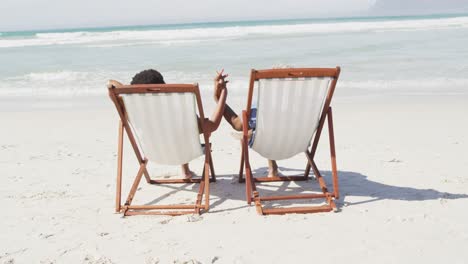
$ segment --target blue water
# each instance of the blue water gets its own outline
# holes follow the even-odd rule
[[[468,15],[434,15],[426,16],[348,18],[207,23],[57,30],[20,32],[0,32],[0,98],[45,97],[52,98],[93,96],[106,94],[105,84],[108,79],[115,79],[127,84],[136,72],[148,68],[155,68],[162,72],[167,82],[200,83],[202,90],[211,89],[211,80],[216,70],[223,68],[232,75],[230,87],[233,93],[245,91],[251,68],[265,68],[290,66],[301,67],[329,67],[340,66],[344,69],[339,84],[338,94],[386,93],[405,94],[455,94],[468,92]]]

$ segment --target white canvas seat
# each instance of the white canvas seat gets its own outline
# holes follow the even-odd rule
[[[141,148],[143,156],[149,160],[159,164],[170,165],[179,165],[187,163],[203,154],[199,134],[196,110],[196,101],[195,94],[191,93],[162,93],[158,94],[126,94],[122,96],[127,113],[129,122],[135,133],[135,136]]]
[[[271,160],[280,160],[289,158],[295,155],[306,151],[317,128],[324,104],[329,88],[331,78],[327,77],[311,77],[309,78],[282,78],[262,79],[257,81],[258,85],[257,122],[255,130],[255,135],[252,147],[254,150],[264,157]]]

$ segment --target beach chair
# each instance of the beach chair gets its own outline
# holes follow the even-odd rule
[[[257,70],[252,70],[251,74],[246,111],[243,111],[243,131],[241,164],[239,174],[239,182],[246,182],[246,198],[249,205],[254,202],[258,213],[263,215],[274,214],[327,212],[337,209],[334,200],[339,198],[338,179],[336,161],[331,102],[340,71],[340,67],[334,68],[296,68]],[[304,153],[307,160],[307,165],[303,176],[253,177],[249,159],[249,144],[255,152],[270,160],[281,160],[290,158],[300,153]],[[321,189],[321,193],[275,196],[260,196],[255,184],[261,182],[286,181],[303,181],[309,179],[309,174],[311,167]],[[328,125],[333,191],[329,190],[314,160],[321,133],[326,120]],[[314,206],[265,208],[261,202],[301,199],[316,199],[323,198],[326,205]],[[250,143],[248,138],[249,122],[251,113],[254,90],[256,90],[257,105],[256,122],[256,127]],[[245,179],[243,173],[245,167]]]
[[[129,85],[115,86],[109,83],[108,87],[109,95],[116,107],[120,117],[118,141],[116,203],[115,211],[125,215],[154,214],[175,215],[200,213],[209,209],[210,182],[216,181],[211,155],[209,140],[210,134],[203,131],[204,147],[200,141],[199,127],[204,128],[204,113],[198,85],[181,84]],[[195,204],[152,205],[133,205],[132,201],[136,191],[143,175],[148,184],[167,184],[200,183]],[[166,165],[179,165],[187,163],[203,154],[205,155],[202,177],[195,179],[151,179],[147,169],[148,161]],[[124,133],[127,135],[139,163],[139,169],[125,203],[121,205],[123,143]],[[198,106],[199,124],[197,120],[196,106]],[[201,203],[204,195],[204,204]]]

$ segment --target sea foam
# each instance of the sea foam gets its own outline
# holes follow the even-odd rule
[[[128,84],[137,71],[103,71],[97,70],[95,71],[61,71],[39,72],[32,72],[27,74],[4,78],[0,78],[0,96],[10,97],[37,96],[82,96],[105,95],[107,92],[106,84],[109,79],[114,79]],[[213,76],[208,74],[197,72],[188,72],[169,71],[164,72],[165,80],[169,83],[193,83],[200,82],[200,88],[207,91],[207,87],[212,88],[212,82]]]
[[[384,20],[379,21],[323,22],[275,25],[258,25],[190,28],[172,29],[124,30],[97,32],[86,31],[76,32],[48,33],[39,33],[23,38],[0,38],[0,48],[57,45],[77,45],[82,44],[106,47],[111,47],[123,45],[166,44],[176,44],[200,41],[219,41],[243,38],[252,38],[266,36],[301,35],[316,34],[327,34],[353,32],[376,32],[399,31],[427,30],[461,28],[468,28],[468,17],[451,17],[453,18]]]
[[[53,71],[51,72],[34,72],[23,75],[0,79],[0,96],[10,97],[51,96],[55,97],[66,96],[87,96],[104,95],[107,93],[106,84],[108,79],[115,79],[124,83],[129,83],[136,71],[123,71],[119,72],[103,71]],[[433,78],[386,80],[382,79],[358,80],[341,80],[338,84],[338,91],[343,91],[342,94],[348,94],[358,90],[365,93],[373,94],[377,93],[394,94],[406,93],[410,91],[414,94],[434,94],[467,93],[468,82],[468,78],[445,78],[437,77]],[[190,72],[168,71],[164,73],[166,83],[199,83],[201,90],[205,92],[212,92],[212,74],[205,72]],[[232,79],[229,85],[229,94],[232,96],[240,95],[245,96],[247,91],[248,83],[248,76],[243,76],[245,77]]]

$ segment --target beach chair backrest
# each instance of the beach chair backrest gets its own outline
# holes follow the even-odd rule
[[[260,78],[255,81],[257,93],[257,107],[256,126],[254,135],[252,148],[262,156],[271,160],[280,160],[289,158],[297,154],[305,152],[309,146],[313,136],[316,131],[323,113],[325,103],[330,93],[331,84],[333,83],[333,76],[308,76],[300,71],[296,74],[278,74],[279,78],[275,78],[274,74],[269,78]]]
[[[187,163],[203,154],[200,138],[196,107],[197,101],[201,103],[198,91],[198,85],[195,92],[188,89],[183,89],[178,92],[172,89],[166,90],[160,88],[165,86],[160,84],[157,88],[147,88],[146,92],[137,89],[140,86],[126,86],[135,89],[136,93],[127,93],[121,94],[122,101],[128,123],[140,148],[142,156],[149,160],[159,164],[172,165],[179,165]],[[126,88],[121,88],[116,91],[118,91]]]

